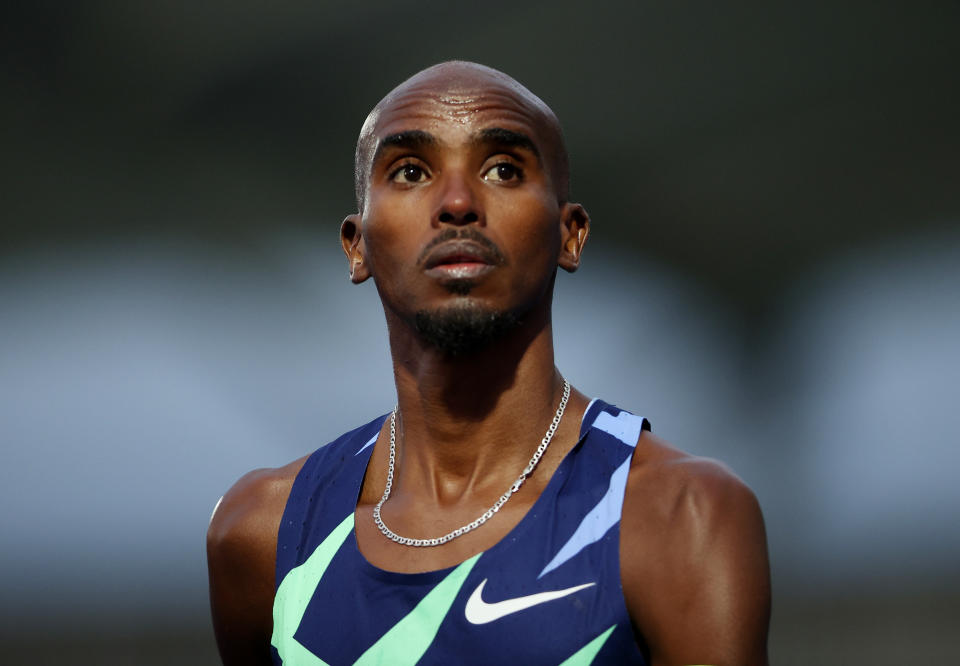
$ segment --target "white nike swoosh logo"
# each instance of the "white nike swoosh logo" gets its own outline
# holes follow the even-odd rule
[[[483,602],[482,591],[488,579],[484,579],[473,592],[466,603],[465,612],[466,619],[473,624],[485,624],[501,618],[507,615],[547,602],[558,599],[594,585],[594,582],[584,584],[560,590],[543,592],[492,603]]]

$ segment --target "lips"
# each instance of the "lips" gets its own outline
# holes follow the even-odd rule
[[[442,243],[428,253],[423,262],[424,268],[428,270],[438,268],[476,265],[493,266],[499,263],[499,258],[495,252],[474,241],[459,239]]]

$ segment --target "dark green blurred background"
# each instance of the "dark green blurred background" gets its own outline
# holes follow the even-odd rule
[[[233,479],[250,467],[281,464],[392,405],[385,341],[372,289],[350,292],[336,249],[336,227],[353,208],[352,159],[356,134],[367,111],[389,88],[426,65],[455,57],[506,70],[551,105],[563,122],[573,165],[572,198],[585,203],[595,223],[584,272],[558,286],[559,360],[589,391],[651,416],[655,428],[685,448],[729,461],[757,491],[768,517],[776,596],[771,641],[774,664],[956,661],[960,590],[955,392],[959,357],[960,156],[960,5],[953,3],[573,3],[214,2],[6,2],[0,12],[0,139],[3,144],[0,252],[0,442],[4,456],[0,636],[4,664],[216,664],[204,594],[202,536],[209,509]]]

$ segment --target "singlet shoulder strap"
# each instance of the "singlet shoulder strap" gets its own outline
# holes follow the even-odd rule
[[[300,565],[317,544],[355,510],[358,495],[374,443],[385,419],[384,415],[341,436],[332,442],[318,449],[308,457],[292,485],[278,532],[276,571],[277,585],[291,568]]]
[[[584,437],[593,427],[615,437],[631,448],[635,447],[642,431],[652,431],[651,424],[647,418],[630,413],[602,400],[595,398],[589,403],[581,423],[580,437]]]

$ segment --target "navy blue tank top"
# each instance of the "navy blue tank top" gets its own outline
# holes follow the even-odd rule
[[[370,564],[358,550],[354,529],[354,514],[368,461],[385,416],[348,433],[310,455],[293,483],[278,535],[272,650],[274,663],[288,666],[358,664],[646,664],[633,635],[620,580],[619,523],[632,454],[642,429],[650,430],[647,420],[595,399],[584,414],[579,442],[563,459],[544,491],[521,521],[497,544],[458,565],[442,570],[411,574],[386,571]]]

